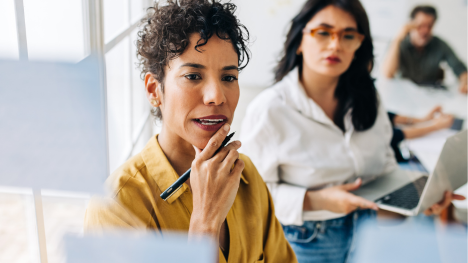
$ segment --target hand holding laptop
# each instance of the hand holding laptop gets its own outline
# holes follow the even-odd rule
[[[444,195],[444,199],[439,202],[433,205],[429,208],[424,211],[424,214],[428,216],[431,215],[438,215],[450,205],[453,200],[463,200],[467,199],[464,196],[452,193],[453,192],[446,191]]]
[[[366,199],[349,192],[357,190],[362,185],[362,181],[359,177],[355,182],[322,189],[314,191],[308,191],[305,196],[303,210],[306,211],[327,210],[333,212],[347,214],[359,209],[369,209],[378,210],[378,205]]]

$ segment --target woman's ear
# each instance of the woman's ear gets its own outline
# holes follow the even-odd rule
[[[302,51],[302,42],[297,49],[296,51],[296,55],[301,55]]]
[[[145,76],[145,86],[147,98],[150,103],[153,107],[158,107],[161,105],[162,99],[160,85],[159,81],[150,73],[148,71]]]

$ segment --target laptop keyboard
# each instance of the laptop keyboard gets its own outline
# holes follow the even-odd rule
[[[418,179],[412,182],[411,182],[395,191],[377,200],[376,199],[376,203],[383,204],[410,210],[414,208],[418,205],[421,195],[427,181],[428,177],[427,176],[423,176]]]

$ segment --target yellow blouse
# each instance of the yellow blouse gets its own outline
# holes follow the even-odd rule
[[[173,183],[179,176],[172,167],[161,149],[156,136],[151,139],[140,153],[130,159],[115,171],[107,180],[113,194],[110,202],[105,202],[101,199],[92,199],[88,207],[85,218],[85,229],[89,232],[101,231],[105,228],[126,228],[159,230],[162,235],[167,230],[188,232],[191,214],[193,209],[192,194],[189,187],[185,184],[165,202],[158,196]],[[273,201],[265,184],[253,164],[247,156],[241,154],[240,157],[246,164],[241,176],[241,181],[237,195],[231,208],[227,215],[227,222],[230,240],[228,262],[297,262],[295,255],[285,238],[281,225],[275,216]],[[227,262],[220,250],[219,257],[219,262]]]

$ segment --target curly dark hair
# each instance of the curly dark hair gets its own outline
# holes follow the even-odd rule
[[[250,60],[250,52],[247,46],[249,39],[249,33],[246,27],[240,23],[234,14],[237,8],[235,4],[231,3],[222,3],[217,0],[168,0],[166,1],[157,1],[153,7],[148,8],[147,17],[142,21],[143,25],[138,33],[137,48],[137,54],[141,71],[142,79],[149,71],[161,85],[161,88],[164,93],[164,86],[165,68],[168,64],[170,60],[174,59],[181,55],[189,44],[189,38],[192,33],[197,33],[201,36],[194,48],[199,52],[201,52],[198,48],[206,44],[214,34],[221,39],[231,42],[238,56],[239,70],[243,70]],[[162,119],[162,115],[159,108],[153,108],[152,113],[158,119]]]

